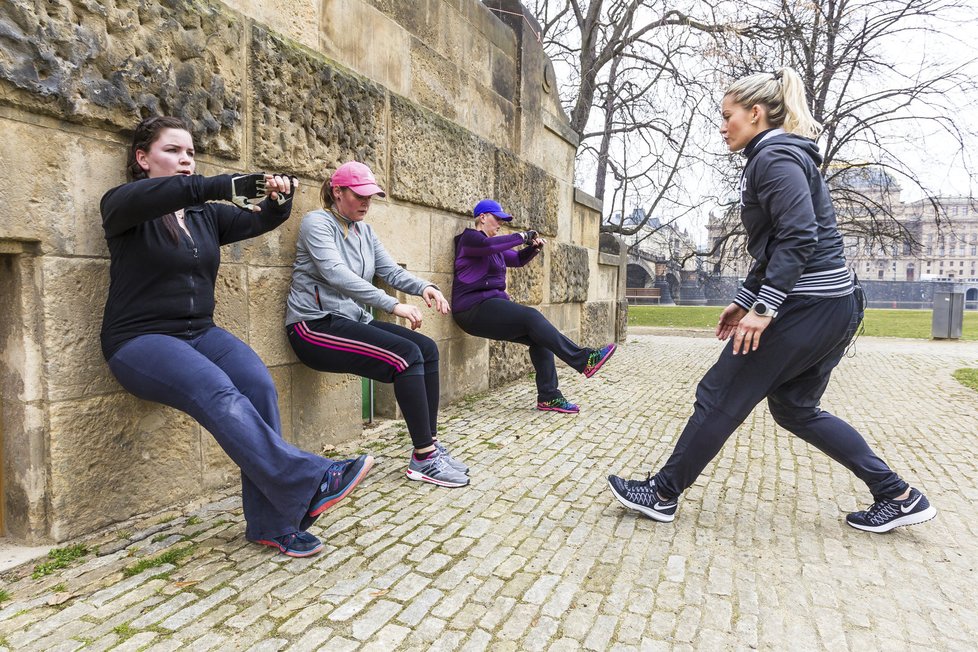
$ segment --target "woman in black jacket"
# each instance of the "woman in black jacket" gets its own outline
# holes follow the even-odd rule
[[[321,552],[323,543],[305,531],[318,515],[347,495],[373,465],[371,456],[336,462],[297,449],[282,439],[276,389],[267,369],[250,347],[213,323],[214,291],[220,259],[220,246],[264,234],[288,219],[297,180],[285,175],[224,175],[209,177],[195,175],[193,139],[183,121],[169,116],[145,119],[136,127],[127,162],[127,183],[107,191],[101,202],[103,226],[110,253],[110,284],[101,333],[102,351],[114,376],[126,390],[143,399],[162,403],[188,413],[210,432],[241,471],[243,512],[247,523],[245,538],[299,558]],[[231,199],[237,206],[211,202]]]
[[[719,340],[733,339],[697,387],[694,411],[664,467],[644,480],[626,480],[613,475],[608,478],[613,494],[622,504],[659,521],[673,521],[680,494],[692,484],[730,436],[762,399],[767,398],[770,412],[779,425],[823,451],[866,483],[875,501],[869,509],[847,515],[848,525],[877,533],[930,520],[937,511],[919,491],[910,487],[872,451],[862,436],[846,422],[818,407],[832,371],[840,361],[863,316],[863,295],[846,265],[841,238],[827,188],[818,169],[821,159],[814,141],[821,128],[809,111],[801,78],[790,68],[782,68],[778,73],[753,75],[735,82],[723,96],[721,133],[730,151],[743,151],[747,160],[741,181],[741,219],[748,237],[747,249],[755,261],[733,302],[723,312],[715,331]]]

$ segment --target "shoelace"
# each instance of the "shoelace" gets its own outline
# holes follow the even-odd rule
[[[341,480],[344,473],[349,464],[347,461],[339,461],[331,464],[327,469],[326,475],[327,477],[327,481],[323,483],[320,488],[321,491],[326,491],[330,485],[335,481],[337,482]]]
[[[880,501],[875,503],[871,506],[867,515],[868,520],[874,524],[879,524],[884,523],[897,515],[898,510],[896,502],[888,501]]]
[[[275,539],[286,549],[291,548],[292,544],[298,536],[298,533],[293,532],[289,534],[278,537]]]

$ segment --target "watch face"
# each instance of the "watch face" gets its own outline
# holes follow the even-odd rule
[[[753,308],[756,314],[763,316],[767,314],[769,310],[765,303],[760,302],[756,302]]]

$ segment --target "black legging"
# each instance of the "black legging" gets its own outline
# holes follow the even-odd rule
[[[414,448],[422,449],[432,445],[436,434],[439,399],[438,351],[436,343],[426,336],[396,324],[374,321],[365,324],[342,317],[330,315],[322,319],[291,324],[286,327],[288,337],[294,351],[301,362],[318,371],[354,374],[394,385],[395,398],[403,414]]]
[[[876,455],[859,432],[846,422],[820,408],[820,400],[827,386],[832,371],[840,361],[863,316],[855,295],[834,298],[790,296],[782,305],[778,316],[763,333],[758,349],[745,355],[732,355],[732,339],[697,387],[694,412],[676,443],[673,453],[654,477],[663,498],[677,497],[691,485],[757,404],[766,397],[772,416],[779,425],[820,450],[852,472],[867,485],[876,500],[899,496],[909,486]]]
[[[560,397],[554,359],[555,355],[578,372],[584,372],[590,350],[577,345],[557,330],[538,310],[500,298],[490,298],[468,310],[460,312],[453,312],[454,321],[468,334],[480,337],[523,344],[529,346],[529,353],[535,372],[538,395],[538,401],[547,401]]]

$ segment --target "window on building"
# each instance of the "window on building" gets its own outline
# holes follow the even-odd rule
[[[882,280],[884,276],[884,272],[883,270],[879,270],[878,273],[878,279]]]
[[[938,255],[942,257],[946,255],[946,251],[945,246],[941,245],[939,248],[939,253]]]
[[[973,256],[978,255],[978,246],[972,245],[971,248],[971,255]]]

